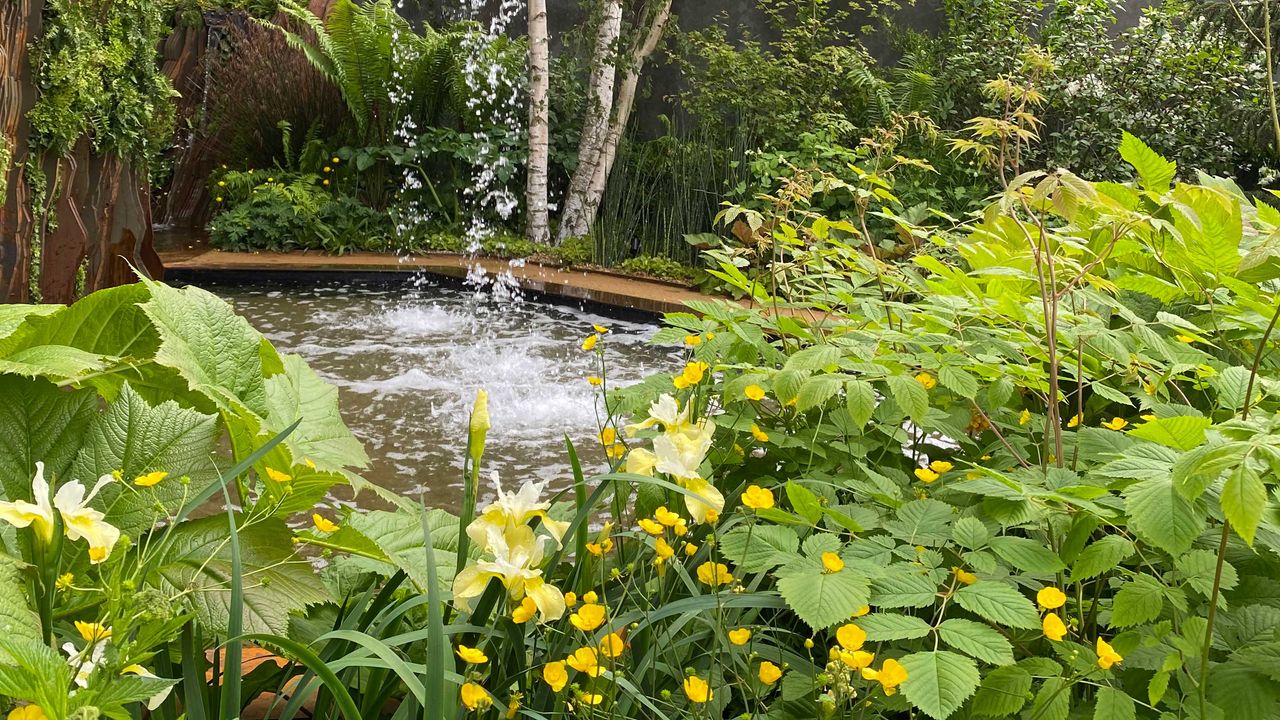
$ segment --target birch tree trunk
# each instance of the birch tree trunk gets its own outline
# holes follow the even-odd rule
[[[550,240],[548,194],[549,138],[549,43],[547,20],[546,0],[528,0],[529,63],[530,67],[529,128],[529,150],[526,192],[527,220],[527,239],[534,243],[547,244]]]
[[[617,58],[616,45],[621,33],[622,17],[622,0],[604,0],[603,13],[595,45],[584,120],[578,151],[578,163],[569,186],[558,235],[558,242],[588,234],[593,214],[588,212],[586,201],[609,129],[609,124],[613,111],[617,70]]]
[[[646,35],[632,50],[618,94],[616,105],[605,141],[601,149],[601,155],[584,202],[588,228],[594,223],[613,166],[616,159],[617,151],[633,110],[639,82],[646,62],[661,42],[670,18],[672,0],[660,0],[651,17]]]

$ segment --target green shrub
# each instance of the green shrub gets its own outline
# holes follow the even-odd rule
[[[675,260],[659,256],[639,256],[625,260],[617,266],[622,272],[653,276],[658,278],[686,282],[694,280],[697,276],[697,271]]]

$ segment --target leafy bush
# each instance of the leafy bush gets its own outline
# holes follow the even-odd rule
[[[639,256],[625,260],[617,267],[624,272],[651,276],[664,279],[686,282],[693,281],[697,276],[697,271],[676,260],[660,256]]]

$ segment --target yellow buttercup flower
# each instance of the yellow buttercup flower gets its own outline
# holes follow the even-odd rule
[[[576,593],[570,591],[564,593],[564,597],[565,603],[567,608],[571,608],[575,606],[578,600]]]
[[[730,641],[733,645],[740,646],[745,645],[750,639],[752,635],[752,631],[747,628],[738,628],[728,632],[727,635]]]
[[[317,513],[313,513],[312,518],[314,527],[320,532],[331,533],[336,531],[340,528],[338,525],[328,519]]]
[[[593,324],[593,328],[595,332],[602,335],[611,331],[608,327],[596,324]]]
[[[937,472],[929,468],[916,468],[913,472],[918,479],[927,484],[930,484],[937,480],[940,476]]]
[[[464,645],[459,645],[456,650],[456,655],[468,664],[483,664],[488,662],[488,658],[483,651],[477,648],[468,647]]]
[[[266,473],[269,479],[275,482],[283,484],[291,482],[293,478],[289,474],[267,466]]]
[[[585,632],[590,632],[602,625],[605,619],[605,610],[604,606],[590,602],[586,602],[570,615],[570,622],[577,628]]]
[[[625,643],[622,637],[618,633],[614,632],[606,635],[601,641],[599,647],[600,654],[608,658],[615,658],[621,655],[625,649]]]
[[[341,162],[339,157],[335,156],[331,158],[331,163],[334,164],[338,164]]]
[[[568,681],[568,675],[565,663],[561,661],[553,661],[544,666],[543,671],[543,680],[550,686],[553,691],[558,693],[564,688]]]
[[[1038,591],[1037,596],[1037,602],[1043,609],[1052,610],[1062,607],[1065,603],[1067,598],[1063,591],[1053,586],[1047,586]]]
[[[689,385],[699,384],[704,378],[706,372],[710,367],[706,362],[696,361],[687,364],[682,372],[682,376]]]
[[[29,704],[14,708],[7,716],[7,720],[49,720],[39,705]]]
[[[588,383],[594,386],[598,386],[602,385],[603,381],[602,377],[596,376],[588,376],[587,379]]]
[[[167,471],[156,471],[136,477],[133,483],[134,485],[142,487],[151,487],[163,481],[169,474]]]
[[[837,553],[828,551],[821,554],[821,560],[825,573],[837,573],[843,570],[845,566],[844,562]]]
[[[843,650],[850,651],[856,651],[861,649],[865,643],[867,637],[866,632],[857,625],[853,623],[848,623],[838,628],[836,634],[837,641]]]
[[[742,502],[746,507],[757,510],[775,507],[775,499],[773,493],[768,489],[753,484],[747,487],[741,497]]]
[[[607,426],[601,430],[598,437],[601,444],[606,446],[613,445],[617,440],[617,433],[615,428],[611,426]]]
[[[702,343],[703,339],[700,335],[693,334],[685,335],[684,342],[685,345],[691,347],[696,347]]]
[[[112,636],[112,632],[110,628],[99,623],[93,622],[75,621],[74,625],[77,631],[84,640],[91,645],[110,638]]]
[[[714,694],[705,680],[696,676],[689,676],[684,680],[683,687],[685,694],[690,701],[694,703],[706,703],[713,699]]]
[[[1098,656],[1098,664],[1101,669],[1109,669],[1116,664],[1122,662],[1123,658],[1114,649],[1107,641],[1099,637],[1096,642],[1096,648]]]
[[[604,696],[599,693],[583,693],[579,696],[579,700],[584,703],[590,705],[597,705],[603,702]]]
[[[1020,425],[1026,425],[1030,421],[1031,417],[1031,413],[1028,409],[1024,409],[1021,413],[1018,421]]]
[[[595,591],[591,590],[583,594],[582,599],[583,602],[591,604],[597,603],[598,599],[598,595]]]
[[[605,538],[597,543],[587,543],[586,548],[591,555],[602,556],[610,552],[613,547],[613,542],[611,538]]]
[[[516,607],[512,614],[513,621],[518,624],[524,624],[533,618],[537,611],[537,606],[532,598],[525,596],[522,600],[520,605]]]
[[[978,578],[974,573],[967,571],[960,567],[953,567],[952,570],[957,580],[961,583],[967,585],[971,585],[977,582]]]
[[[578,649],[566,659],[566,663],[571,667],[579,672],[584,673],[592,677],[597,677],[602,673],[604,668],[600,667],[597,649],[589,647],[583,647]]]
[[[676,513],[661,505],[654,513],[654,519],[663,525],[669,527],[673,527],[681,523],[682,518]]]
[[[930,463],[929,468],[940,475],[950,471],[955,467],[951,462],[943,460],[937,460]]]
[[[908,674],[905,668],[897,660],[889,659],[882,664],[881,669],[877,671],[870,668],[864,668],[861,672],[864,679],[871,680],[879,682],[883,690],[888,697],[897,693],[897,687],[908,679]]]
[[[655,542],[655,553],[660,560],[664,561],[674,556],[675,551],[665,539],[666,538],[658,537]]]
[[[595,348],[600,338],[599,334],[593,334],[584,339],[580,346],[583,351],[590,351]]]
[[[683,547],[683,551],[686,556],[691,557],[696,554],[698,549],[696,545],[686,542]]]
[[[637,521],[639,527],[648,534],[655,535],[660,535],[664,533],[665,529],[661,523],[649,518],[642,518]]]
[[[468,682],[463,684],[460,690],[460,699],[464,706],[469,710],[473,711],[485,709],[492,705],[492,699],[484,688],[472,682]]]
[[[768,442],[770,437],[767,433],[760,429],[758,425],[752,423],[750,431],[755,440],[762,443]]]
[[[765,685],[771,685],[777,682],[782,676],[783,672],[777,665],[769,661],[762,661],[759,666],[757,678]]]
[[[842,651],[838,652],[838,657],[841,662],[851,669],[859,671],[870,666],[874,662],[875,654],[860,649],[855,651]]]
[[[714,563],[709,561],[704,563],[697,568],[697,576],[700,581],[705,584],[712,587],[728,584],[733,582],[733,576],[729,571],[726,565],[722,563]]]
[[[1112,430],[1117,431],[1123,430],[1129,423],[1124,419],[1119,417],[1113,417],[1113,419],[1109,421],[1105,421],[1101,423],[1102,427]]]
[[[937,380],[930,374],[926,372],[922,372],[915,376],[915,380],[921,384],[926,390],[930,390],[937,386]]]
[[[744,390],[744,394],[747,399],[754,401],[760,401],[765,397],[766,391],[761,386],[754,384],[750,384]]]
[[[67,572],[58,577],[55,583],[55,588],[60,591],[66,591],[72,587],[75,579],[73,573]]]
[[[1042,629],[1045,636],[1053,641],[1060,641],[1067,635],[1067,628],[1059,616],[1054,612],[1049,612],[1044,618],[1042,624]]]
[[[1076,414],[1070,418],[1067,424],[1067,428],[1073,428],[1078,426],[1082,422],[1083,418],[1082,414]]]

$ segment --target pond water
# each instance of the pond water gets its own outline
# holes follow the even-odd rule
[[[605,348],[611,385],[628,384],[678,365],[678,352],[647,344],[657,328],[656,323],[608,317],[578,306],[514,300],[419,278],[316,280],[312,276],[306,284],[201,282],[197,283],[227,300],[281,351],[301,354],[321,376],[338,386],[344,420],[365,445],[373,463],[365,475],[371,481],[412,498],[425,494],[430,505],[456,510],[461,501],[461,474],[469,413],[478,387],[488,390],[492,426],[486,447],[484,493],[490,493],[487,472],[497,470],[508,488],[529,479],[552,481],[552,487],[566,487],[571,479],[563,437],[572,438],[588,473],[604,470],[604,456],[595,438],[598,428],[596,393],[585,377],[594,374],[591,355],[578,347],[595,323],[611,328]],[[371,495],[355,499],[363,507],[377,504]]]

